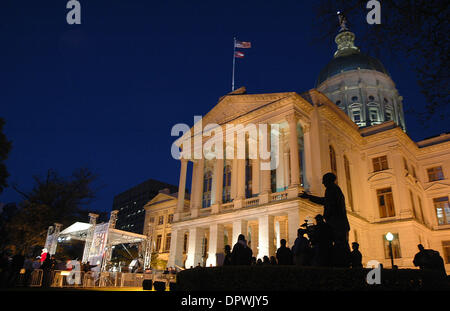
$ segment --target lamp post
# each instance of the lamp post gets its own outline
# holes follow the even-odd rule
[[[394,239],[394,235],[390,232],[388,232],[385,236],[386,239],[389,243],[389,250],[391,261],[391,267],[394,268],[393,254],[392,247],[392,240]]]

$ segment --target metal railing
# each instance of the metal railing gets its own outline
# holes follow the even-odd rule
[[[88,272],[78,271],[56,270],[50,271],[44,271],[41,269],[35,269],[30,273],[28,278],[25,280],[25,274],[21,274],[16,282],[16,286],[20,286],[39,287],[43,286],[64,288],[69,287],[80,287],[84,288],[105,287],[143,287],[143,280],[151,280],[154,282],[164,282],[167,288],[170,283],[176,283],[176,274],[165,274],[161,271],[154,271],[150,273],[101,272],[101,273],[92,271]]]

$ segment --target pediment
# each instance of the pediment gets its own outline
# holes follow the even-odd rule
[[[391,172],[387,171],[382,171],[378,172],[374,172],[370,177],[369,175],[368,181],[375,182],[373,181],[378,181],[392,178],[395,175]]]
[[[178,200],[175,197],[164,193],[158,193],[154,198],[149,201],[146,205],[154,205],[159,203],[166,202],[172,200]]]
[[[425,191],[432,191],[448,189],[450,188],[450,184],[449,183],[441,182],[433,182],[432,184],[424,188]]]

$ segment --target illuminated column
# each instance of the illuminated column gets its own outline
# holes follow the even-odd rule
[[[208,257],[206,262],[206,266],[209,267],[210,265],[214,266],[218,266],[217,259],[217,254],[223,253],[224,251],[224,228],[222,224],[211,224],[209,230],[209,244]]]
[[[303,127],[304,147],[305,160],[304,165],[303,171],[305,171],[306,177],[305,175],[305,180],[303,180],[303,184],[304,189],[310,189],[312,181],[312,159],[311,136],[310,127],[311,126],[307,125]]]
[[[185,159],[181,159],[180,178],[179,182],[178,197],[176,212],[174,215],[174,220],[176,221],[180,219],[180,214],[183,212],[184,208],[186,181],[187,167],[188,161]]]
[[[297,237],[297,232],[300,225],[299,220],[300,220],[298,208],[295,208],[295,210],[289,211],[288,214],[288,235],[287,244],[291,247],[293,246],[295,241]]]
[[[287,152],[286,149],[283,155],[284,171],[284,186],[287,187],[288,187],[290,179],[289,168],[289,152]]]
[[[268,215],[258,216],[258,226],[259,236],[258,241],[259,251],[257,257],[262,259],[265,255],[269,257],[275,254],[274,235],[274,216]]]
[[[261,188],[261,192],[259,196],[260,200],[260,204],[269,203],[269,195],[271,192],[271,179],[270,160],[270,156],[269,159],[260,159],[260,168]],[[270,152],[270,126],[268,123],[266,133],[265,141],[266,139],[266,147]],[[265,138],[261,135],[260,135],[260,141]],[[262,144],[260,144],[260,149],[263,148]],[[261,149],[258,155],[261,156]],[[262,151],[265,153],[267,150]]]
[[[280,131],[279,136],[278,152],[275,156],[278,158],[278,166],[276,169],[276,192],[284,190],[285,185],[284,181],[285,181],[284,173],[285,173],[284,152],[284,141],[282,133]]]
[[[237,159],[237,171],[238,169],[237,176],[237,194],[236,199],[242,200],[245,199],[245,159]]]
[[[224,163],[224,159],[216,159],[215,164],[215,193],[214,200],[212,204],[216,203],[220,203],[222,202],[223,184],[223,179]]]
[[[260,192],[260,163],[259,159],[260,158],[251,160],[252,162],[252,193],[254,196],[259,194]]]
[[[200,263],[201,264],[203,260],[202,257],[202,240],[204,236],[204,230],[201,228],[195,227],[193,227],[189,229],[189,238],[188,255],[185,264],[186,268],[195,267]]]
[[[197,217],[199,209],[202,207],[203,188],[204,168],[204,160],[203,158],[198,160],[196,171],[195,176],[196,174],[195,183],[196,190],[195,192],[194,203],[193,207],[191,211],[191,216],[193,217]]]
[[[297,119],[295,115],[291,114],[286,117],[289,124],[289,139],[290,157],[291,177],[290,186],[293,187],[299,186],[299,155],[297,133]]]
[[[238,236],[241,234],[243,234],[247,240],[247,224],[248,222],[244,220],[237,220],[233,222],[233,231],[232,229],[233,234],[232,243],[232,247],[238,240]]]
[[[170,253],[168,263],[168,267],[173,267],[177,266],[179,267],[183,267],[183,255],[184,239],[185,231],[183,230],[173,230],[172,228],[171,235],[171,242]]]

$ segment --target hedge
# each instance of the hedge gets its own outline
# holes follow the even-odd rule
[[[450,290],[449,281],[438,273],[434,271],[423,271],[416,269],[381,269],[381,284],[368,285],[366,281],[367,273],[372,269],[357,269],[289,266],[225,266],[223,267],[195,268],[182,271],[177,274],[177,291],[286,291],[309,290],[317,291],[324,290],[349,291],[356,290],[362,291],[383,290]]]

